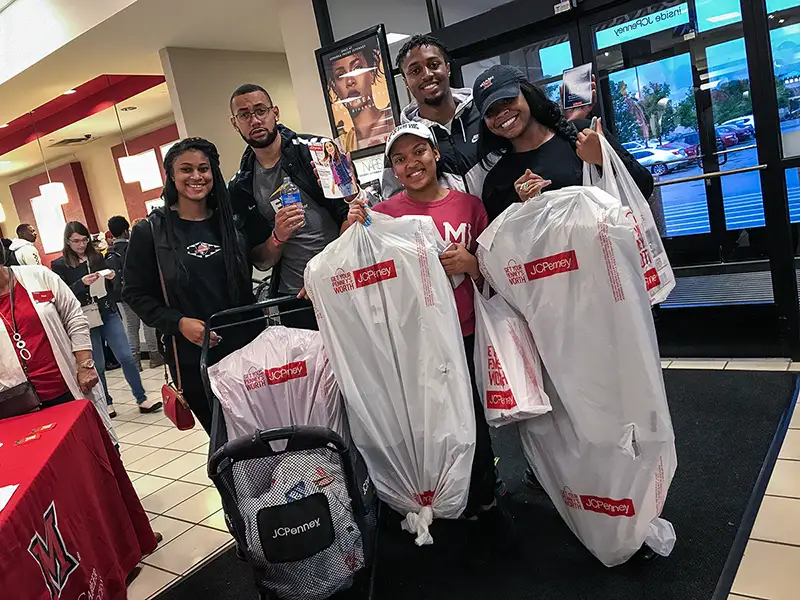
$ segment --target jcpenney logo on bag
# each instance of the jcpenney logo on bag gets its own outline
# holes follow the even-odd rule
[[[578,270],[579,267],[576,254],[574,250],[570,250],[547,257],[535,260],[521,265],[512,260],[505,269],[510,284],[516,285],[562,273]]]
[[[265,371],[266,378],[269,385],[274,385],[286,382],[293,379],[303,378],[307,376],[307,368],[306,361],[299,361],[271,369]]]
[[[613,517],[633,517],[635,513],[634,505],[631,499],[616,500],[607,498],[589,495],[579,495],[574,493],[566,486],[562,491],[562,497],[567,507],[578,510],[584,510],[603,514]]]
[[[336,273],[331,279],[334,293],[339,294],[350,291],[380,282],[392,279],[397,277],[397,272],[395,264],[393,260],[383,262],[350,272],[346,272],[340,269]]]

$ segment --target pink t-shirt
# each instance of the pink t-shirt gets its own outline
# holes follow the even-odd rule
[[[469,251],[474,254],[477,248],[477,238],[487,226],[488,220],[487,214],[481,201],[478,197],[455,190],[451,190],[444,198],[435,202],[422,202],[413,200],[403,191],[374,206],[373,210],[394,217],[409,215],[426,215],[432,217],[440,233],[446,242],[463,243]],[[470,277],[466,276],[464,280],[454,291],[463,336],[473,335],[475,325],[473,287]]]

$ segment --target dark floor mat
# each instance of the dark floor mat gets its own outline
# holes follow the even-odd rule
[[[676,436],[679,466],[663,514],[677,530],[678,543],[672,555],[646,566],[626,565],[612,569],[605,568],[585,550],[566,527],[546,495],[529,490],[521,483],[525,465],[514,426],[495,431],[495,454],[500,457],[499,469],[510,490],[503,502],[509,513],[516,544],[468,522],[435,522],[432,529],[436,542],[432,547],[414,548],[412,536],[399,530],[396,520],[382,528],[374,600],[669,600],[711,600],[776,431],[794,396],[794,377],[788,374],[748,372],[666,371],[665,378]],[[256,598],[250,570],[229,551],[161,596],[158,600],[211,600]]]

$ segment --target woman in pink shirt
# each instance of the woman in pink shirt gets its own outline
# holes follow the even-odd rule
[[[451,245],[441,256],[440,260],[447,274],[452,277],[465,276],[454,292],[472,384],[476,426],[476,447],[472,470],[469,498],[465,516],[491,515],[496,506],[494,456],[483,408],[475,383],[474,346],[474,301],[472,280],[478,281],[481,277],[476,256],[477,238],[487,226],[488,218],[481,200],[474,196],[442,187],[437,179],[437,162],[440,156],[433,134],[427,126],[418,122],[409,122],[397,127],[388,138],[385,153],[395,175],[404,186],[405,190],[374,206],[372,210],[395,217],[407,215],[426,215],[432,218],[445,241]],[[348,222],[365,222],[367,216],[363,203],[352,203]]]

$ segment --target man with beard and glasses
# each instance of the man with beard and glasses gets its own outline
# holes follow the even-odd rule
[[[315,172],[308,144],[321,138],[297,133],[279,123],[280,112],[265,89],[256,84],[245,84],[235,90],[230,98],[231,123],[248,145],[242,157],[239,170],[228,185],[235,215],[243,220],[250,247],[250,260],[260,269],[272,269],[269,297],[296,296],[297,300],[282,306],[282,310],[311,307],[305,296],[303,277],[307,262],[339,235],[348,215],[348,202],[357,196],[340,199],[326,199]],[[317,330],[317,324],[312,310],[302,310],[282,317],[285,326]],[[281,190],[285,176],[289,178],[300,191],[301,203],[282,207]],[[369,199],[360,189],[358,195],[365,201]]]
[[[478,144],[481,116],[474,105],[471,88],[452,89],[450,85],[450,56],[447,47],[435,37],[428,35],[414,35],[399,51],[396,58],[396,65],[401,71],[407,87],[414,100],[401,111],[401,123],[412,121],[422,122],[434,132],[441,156],[440,161],[442,175],[441,186],[480,196],[482,192],[483,182],[488,171],[499,159],[499,154],[492,155],[482,162],[478,154]],[[390,168],[385,168],[382,179],[382,194],[387,198],[401,191],[402,187]],[[591,110],[592,106],[565,111],[566,119],[585,118]],[[593,78],[593,101],[595,87]]]

